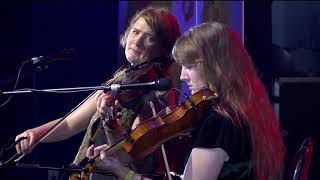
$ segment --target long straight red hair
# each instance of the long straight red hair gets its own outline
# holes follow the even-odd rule
[[[235,124],[247,124],[250,130],[250,134],[252,147],[251,167],[254,171],[255,177],[260,180],[273,179],[282,179],[282,174],[285,150],[278,120],[277,120],[268,97],[264,86],[257,74],[255,68],[251,59],[236,33],[229,26],[216,22],[204,23],[198,26],[193,27],[177,40],[172,53],[175,60],[181,64],[197,64],[207,79],[208,86],[220,96],[220,102],[218,106],[218,111],[229,119]]]

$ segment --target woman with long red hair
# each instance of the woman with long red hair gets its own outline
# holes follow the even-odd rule
[[[278,122],[273,111],[264,86],[257,74],[251,59],[235,32],[229,26],[216,22],[206,23],[193,27],[177,40],[174,46],[172,54],[175,61],[179,63],[182,67],[180,79],[186,82],[193,95],[203,89],[208,89],[214,92],[218,98],[212,101],[212,106],[191,134],[192,140],[192,148],[184,169],[183,179],[194,179],[198,180],[209,179],[244,179],[273,180],[282,179],[283,164],[285,149]],[[115,172],[120,178],[129,179],[143,179],[141,175],[123,167],[115,158],[106,155],[104,151],[99,151],[99,147],[95,149],[95,154],[100,153],[100,156],[103,161],[102,166]],[[92,156],[94,150],[89,148],[87,155]]]
[[[191,176],[191,179],[199,179],[196,177],[215,175],[219,177],[233,177],[230,179],[240,179],[240,177],[244,177],[262,180],[269,179],[281,179],[283,166],[283,162],[285,150],[280,130],[279,123],[273,111],[264,86],[257,74],[253,63],[251,59],[236,33],[228,26],[217,22],[211,23],[204,23],[198,26],[193,27],[176,41],[173,51],[174,58],[182,67],[180,79],[186,81],[192,93],[197,92],[199,89],[207,87],[219,95],[219,100],[213,107],[213,112],[210,113],[212,117],[204,120],[197,133],[197,137],[194,142],[193,149],[186,167],[185,176]],[[212,173],[208,165],[213,163],[217,169],[221,169],[217,175]],[[216,159],[220,159],[216,162],[209,162]],[[199,170],[207,167],[208,170]],[[200,157],[205,157],[202,161]]]

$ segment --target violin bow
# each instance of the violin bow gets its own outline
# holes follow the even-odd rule
[[[41,134],[38,138],[36,138],[33,144],[34,147],[38,145],[39,144],[53,132],[57,129],[60,125],[69,115],[75,111],[88,100],[93,97],[97,90],[96,90],[93,92],[83,100],[75,107],[65,115],[55,124],[46,131]],[[124,72],[125,68],[124,69],[125,65],[123,65],[107,80],[101,85],[108,85],[113,82],[116,78],[120,76],[120,74]],[[5,163],[1,164],[0,163],[0,167],[4,166],[4,165],[9,163],[13,160],[16,163],[22,159],[25,155],[26,154],[22,154],[16,153],[15,155],[10,158]]]
[[[161,149],[164,162],[166,170],[167,176],[168,176],[168,180],[172,180],[172,178],[170,174],[170,170],[167,157],[166,154],[164,144],[161,144]],[[157,113],[156,113],[154,105],[152,101],[149,101],[149,104],[153,114],[153,117],[156,117],[157,115]]]

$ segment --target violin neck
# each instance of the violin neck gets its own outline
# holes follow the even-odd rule
[[[116,143],[107,150],[107,155],[114,155],[119,151],[123,149],[122,145],[122,141],[121,141],[117,143]]]
[[[109,149],[105,150],[107,156],[113,155],[117,155],[117,153],[121,150],[123,150],[123,145],[122,147],[123,140],[120,141],[109,147]],[[101,161],[100,157],[97,157],[95,161],[96,162],[97,162]]]

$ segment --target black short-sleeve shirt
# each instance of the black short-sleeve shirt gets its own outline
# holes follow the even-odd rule
[[[219,179],[224,179],[222,180],[231,179],[235,180],[240,179],[252,179],[252,171],[250,174],[249,168],[249,164],[251,157],[251,151],[252,153],[250,135],[248,127],[244,122],[240,125],[236,125],[229,119],[223,116],[215,110],[210,110],[205,117],[199,124],[192,133],[192,147],[211,148],[220,148],[224,150],[229,156],[229,160],[225,162],[223,167],[219,175]]]

